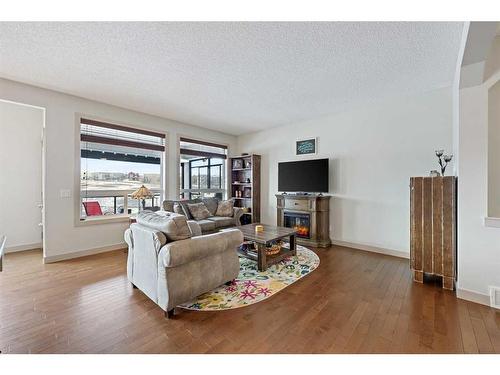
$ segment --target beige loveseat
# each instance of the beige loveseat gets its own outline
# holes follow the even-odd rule
[[[163,203],[163,210],[169,212],[173,212],[184,215],[190,221],[196,221],[200,227],[203,234],[218,232],[222,229],[233,227],[242,225],[240,219],[243,214],[243,209],[238,207],[233,208],[232,216],[216,216],[216,213],[219,200],[216,198],[202,198],[204,199],[182,200],[165,200]],[[211,216],[205,219],[197,220],[193,217],[189,210],[188,204],[195,203],[200,203],[203,202],[209,211]]]
[[[183,215],[164,212],[156,212],[144,211],[139,214],[136,223],[131,225],[125,232],[125,239],[129,248],[127,266],[127,277],[134,287],[139,289],[164,310],[167,317],[172,317],[175,307],[236,278],[239,272],[239,262],[236,249],[243,241],[243,234],[237,229],[231,229],[214,234],[202,235],[199,225],[195,222],[188,223]]]

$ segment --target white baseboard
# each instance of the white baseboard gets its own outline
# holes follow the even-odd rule
[[[112,245],[96,248],[90,249],[69,253],[51,256],[44,256],[43,260],[45,264],[66,260],[97,254],[105,252],[117,250],[127,248],[126,242],[118,244]]]
[[[5,253],[11,253],[29,250],[33,250],[40,249],[42,248],[42,244],[41,242],[39,243],[27,244],[23,245],[19,245],[7,247],[6,246]]]
[[[409,259],[411,254],[405,252],[373,246],[364,244],[354,243],[344,241],[336,240],[331,240],[332,244],[336,245],[365,251],[378,253],[402,258]]]
[[[477,303],[488,306],[490,306],[490,296],[488,295],[473,291],[457,287],[456,292],[456,296],[461,299]]]

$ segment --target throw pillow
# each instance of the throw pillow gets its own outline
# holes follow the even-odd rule
[[[177,203],[181,205],[184,212],[184,214],[187,218],[188,220],[192,220],[193,218],[189,210],[188,204],[200,203],[202,201],[199,199],[193,199],[189,200],[181,200],[177,202]]]
[[[170,200],[165,200],[163,203],[163,207],[164,211],[171,212],[175,212],[174,209],[174,202]]]
[[[202,201],[204,203],[211,215],[211,216],[215,216],[217,210],[219,199],[215,197],[206,197],[208,198],[203,198]]]
[[[234,202],[231,200],[225,200],[227,201],[222,201],[218,202],[218,205],[217,210],[215,216],[230,217],[234,216],[233,215],[233,208]]]
[[[186,216],[187,216],[184,211],[183,207],[178,203],[175,203],[173,207],[173,212],[179,214]]]
[[[195,220],[203,220],[209,217],[210,213],[204,203],[197,203],[191,204],[187,204],[189,210],[191,214]]]

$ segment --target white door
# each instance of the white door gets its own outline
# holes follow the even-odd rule
[[[44,120],[44,110],[40,108],[1,100],[0,101],[0,233],[7,236],[6,251],[12,251],[41,248],[42,244],[42,143],[42,135]]]

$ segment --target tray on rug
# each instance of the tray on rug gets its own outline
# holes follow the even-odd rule
[[[268,298],[292,284],[316,269],[320,262],[319,257],[311,250],[303,246],[297,245],[297,255],[286,259],[270,267],[265,272],[258,272],[256,261],[242,257],[239,258],[240,262],[240,271],[237,279],[235,279],[231,285],[224,285],[204,294],[189,302],[178,306],[185,309],[204,311],[213,311],[239,308],[262,301]]]

